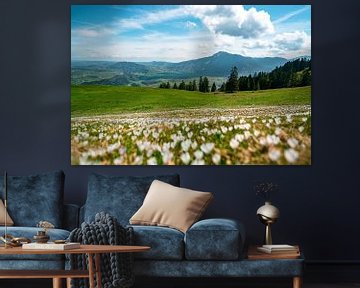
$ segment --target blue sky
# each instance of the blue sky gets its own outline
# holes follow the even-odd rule
[[[253,57],[269,57],[276,56],[290,58],[306,55],[311,55],[311,5],[181,5],[71,5],[71,46],[72,60],[148,61],[165,61],[176,62],[209,56],[219,51],[223,51]]]

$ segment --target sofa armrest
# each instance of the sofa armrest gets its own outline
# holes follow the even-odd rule
[[[78,227],[79,227],[79,206],[74,204],[64,204],[63,209],[63,228],[70,231]]]
[[[185,258],[189,260],[235,260],[239,258],[242,253],[245,240],[245,230],[243,225],[237,220],[220,218],[215,218],[213,219],[207,219],[196,222],[186,233],[185,238]]]

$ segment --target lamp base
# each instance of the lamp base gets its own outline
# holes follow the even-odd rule
[[[271,229],[271,225],[269,222],[267,225],[266,223],[265,232],[265,237],[264,241],[266,245],[272,245],[272,238]]]

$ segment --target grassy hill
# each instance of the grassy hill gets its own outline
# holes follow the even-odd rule
[[[311,103],[311,86],[292,88],[288,88],[254,91],[243,91],[231,94],[223,93],[205,93],[172,89],[166,89],[143,87],[111,86],[72,86],[71,91],[71,113],[72,117],[137,112],[147,112],[195,108],[238,108],[243,106],[254,105],[272,106],[281,105],[302,105]]]

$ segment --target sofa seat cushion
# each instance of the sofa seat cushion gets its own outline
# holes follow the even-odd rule
[[[137,226],[132,226],[134,230],[134,245],[148,246],[152,247],[148,252],[134,253],[135,259],[167,260],[182,260],[184,257],[184,234],[181,232],[175,229],[165,227],[151,226],[139,226],[135,225]]]
[[[245,238],[245,231],[242,224],[232,219],[222,219],[208,219],[197,222],[188,230],[185,236],[185,258],[188,260],[237,260],[241,254]]]
[[[64,255],[25,255],[27,254],[21,255],[12,255],[0,255],[0,260],[56,260],[60,260],[64,259]],[[7,227],[7,233],[15,237],[24,237],[32,240],[34,235],[41,229],[36,227]],[[63,240],[67,239],[70,233],[69,231],[61,229],[48,229],[47,233],[50,237],[50,241],[59,240]],[[0,235],[4,235],[5,231],[4,227],[0,227]]]
[[[84,221],[86,222],[90,222],[94,220],[95,214],[102,212],[108,213],[116,218],[121,225],[125,226],[129,224],[129,220],[134,213],[140,208],[152,182],[156,179],[179,187],[179,174],[141,177],[104,175],[96,174],[92,174],[89,176],[87,197],[84,207]]]

